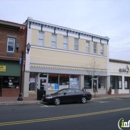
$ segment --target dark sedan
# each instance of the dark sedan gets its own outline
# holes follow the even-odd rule
[[[86,100],[90,100],[92,97],[91,93],[87,92],[84,92],[78,89],[66,88],[67,89],[62,89],[58,91],[55,93],[48,95],[43,95],[43,102],[51,103],[55,103],[53,104],[58,105],[62,103],[76,102],[80,102],[84,104],[88,101]]]

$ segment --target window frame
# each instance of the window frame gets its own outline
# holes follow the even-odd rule
[[[15,51],[15,41],[16,39],[12,37],[7,37],[7,52],[10,53],[14,53]],[[13,43],[12,48],[13,46],[13,51],[9,51],[9,39],[13,39]]]
[[[96,54],[97,54],[97,43],[94,42],[93,45],[93,53]],[[95,47],[95,45],[96,45],[96,46]]]
[[[66,36],[64,36],[63,41],[63,48],[64,50],[68,50],[68,37]],[[66,49],[65,47],[66,45]]]
[[[52,34],[52,37],[51,37],[51,47],[56,48],[57,35],[56,34]],[[53,40],[53,36],[55,36],[55,40]],[[55,44],[54,44],[55,43]],[[54,46],[55,45],[55,46]]]
[[[104,55],[104,44],[101,43],[100,46],[100,54],[103,55]]]
[[[44,32],[40,31],[39,30],[38,41],[38,45],[43,46],[44,44]],[[41,32],[42,34],[42,39],[40,36]],[[42,43],[41,45],[39,41],[42,41]]]
[[[79,40],[80,39],[76,38],[74,40],[74,50],[77,51],[79,50]]]
[[[86,41],[86,53],[90,53],[90,42],[88,41]],[[87,45],[88,45],[88,46],[87,47]]]

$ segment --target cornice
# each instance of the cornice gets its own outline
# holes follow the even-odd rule
[[[67,37],[69,33],[74,34],[76,34],[78,37],[79,38],[82,36],[86,37],[90,37],[93,42],[93,40],[94,38],[100,40],[100,41],[103,40],[107,42],[108,45],[109,39],[108,37],[105,37],[97,35],[94,34],[81,31],[69,28],[56,25],[48,23],[38,21],[31,19],[29,19],[28,22],[29,26],[27,27],[31,28],[31,24],[32,25],[40,26],[42,32],[42,28],[46,27],[47,28],[54,29],[54,32],[57,30],[66,32]]]

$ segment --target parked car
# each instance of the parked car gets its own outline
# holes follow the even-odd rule
[[[90,100],[92,97],[91,93],[87,92],[85,92],[79,89],[69,88],[64,88],[66,89],[62,89],[52,94],[47,95],[43,95],[43,102],[51,103],[55,103],[53,104],[58,105],[62,103],[76,102],[80,102],[84,104],[88,101],[86,100]]]

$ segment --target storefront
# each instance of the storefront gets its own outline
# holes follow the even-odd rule
[[[40,89],[44,90],[48,93],[55,91],[57,91],[64,88],[80,88],[79,81],[80,83],[79,79],[79,75],[62,74],[47,73],[30,73],[30,80],[29,87],[29,91],[36,91],[36,89]]]
[[[112,89],[112,94],[117,94],[130,93],[130,62],[121,60],[110,59],[110,86]]]
[[[12,61],[0,60],[0,96],[5,97],[7,97],[18,96],[19,92],[20,75],[20,69],[19,62],[17,61]]]

